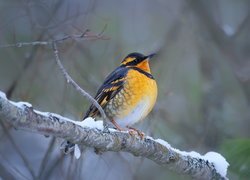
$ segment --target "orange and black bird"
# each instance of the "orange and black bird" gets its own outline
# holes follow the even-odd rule
[[[131,53],[124,58],[119,67],[118,67],[110,74],[106,78],[103,83],[98,90],[95,97],[96,101],[100,104],[111,123],[119,130],[123,130],[124,128],[128,128],[137,131],[139,135],[141,135],[138,130],[130,127],[141,120],[145,118],[152,109],[156,101],[157,95],[157,84],[153,76],[152,76],[149,64],[149,60],[156,54],[151,54],[146,56],[142,54],[138,53]],[[95,117],[100,115],[98,109],[92,104],[87,111],[83,119],[90,117]],[[68,142],[68,148],[74,145]],[[69,149],[65,149],[65,153],[66,151]]]

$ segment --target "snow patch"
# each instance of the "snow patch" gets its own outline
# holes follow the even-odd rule
[[[206,160],[214,164],[216,171],[220,174],[225,177],[227,173],[227,169],[229,165],[229,164],[226,160],[221,154],[214,152],[209,152],[207,153],[202,157]]]
[[[49,117],[49,113],[47,112],[43,112],[36,110],[34,110],[35,113],[48,117]]]
[[[24,108],[25,106],[28,107],[32,107],[32,105],[30,103],[26,102],[20,102],[22,101],[18,102],[9,101],[10,103],[20,108]]]
[[[35,110],[33,111],[36,113],[47,117],[52,116],[57,117],[59,119],[66,121],[71,122],[82,127],[96,128],[100,130],[104,130],[103,121],[95,121],[95,119],[91,117],[89,117],[85,119],[82,121],[75,121],[68,118],[62,116],[58,114],[47,112],[43,112]]]
[[[181,151],[178,149],[173,148],[174,151],[184,156],[189,156],[195,158],[203,159],[202,155],[197,152],[193,151],[188,152],[184,151]]]
[[[23,106],[32,107],[32,105],[30,103],[26,102],[21,102],[23,101],[17,102],[11,101],[9,100],[10,103],[20,108],[21,108],[25,107]],[[0,91],[0,97],[6,100],[7,100],[6,94],[4,92]]]
[[[180,150],[172,147],[169,143],[164,140],[160,139],[154,139],[151,137],[147,137],[147,138],[155,141],[159,143],[167,148],[172,150],[179,154],[183,155],[184,156],[190,156],[196,158],[202,158],[202,156],[198,153],[194,151],[189,152],[183,151]]]
[[[74,121],[68,118],[62,116],[58,114],[49,112],[43,112],[36,110],[33,111],[37,114],[40,114],[41,115],[49,118],[51,116],[58,118],[59,120],[68,121],[76,124],[77,123],[74,123],[78,121]]]
[[[203,159],[204,160],[209,162],[213,164],[216,170],[221,176],[226,177],[227,171],[227,167],[228,169],[229,164],[226,160],[221,154],[214,152],[209,152],[204,155],[202,155],[194,151],[189,152],[183,151],[180,150],[172,147],[171,146],[169,143],[161,139],[156,139],[156,140],[151,137],[148,136],[147,138],[155,141],[161,144],[167,148],[170,149],[183,156],[189,156],[193,158]]]
[[[74,123],[78,121],[74,121],[70,119],[65,117],[58,114],[47,112],[48,113],[44,112],[48,115],[46,116],[52,116],[56,117],[60,120],[68,121]]]
[[[95,121],[95,119],[91,117],[89,117],[85,119],[82,121],[74,121],[74,123],[78,125],[83,127],[96,128],[100,130],[103,130],[104,126],[103,125],[103,121]]]
[[[172,148],[170,144],[167,142],[161,139],[155,139],[157,140],[153,140],[159,143],[168,148]]]
[[[117,130],[113,128],[109,128],[107,129],[111,132],[124,132],[124,131],[121,131]],[[127,132],[129,131],[125,131],[125,132]]]
[[[1,91],[0,92],[0,97],[4,99],[7,99],[6,94]]]
[[[76,143],[74,146],[74,155],[76,159],[79,159],[81,155],[81,152],[79,147]]]

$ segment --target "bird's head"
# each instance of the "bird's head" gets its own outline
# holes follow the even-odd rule
[[[149,73],[150,73],[149,60],[156,54],[154,53],[147,56],[144,55],[139,53],[131,53],[125,57],[121,63],[120,67],[121,66],[126,67],[136,67],[141,69]]]

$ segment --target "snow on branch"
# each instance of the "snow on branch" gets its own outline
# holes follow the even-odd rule
[[[209,152],[203,156],[195,152],[184,152],[170,146],[166,141],[159,139],[154,139],[151,137],[147,137],[143,139],[136,135],[132,136],[126,132],[121,132],[114,130],[107,132],[103,131],[102,121],[95,121],[91,118],[82,122],[77,122],[53,113],[41,112],[33,109],[33,108],[29,103],[21,102],[16,103],[11,101],[6,98],[5,94],[0,91],[0,120],[8,123],[19,129],[30,131],[41,134],[50,135],[68,140],[79,145],[83,145],[96,148],[102,151],[112,151],[116,152],[121,151],[130,153],[136,156],[144,157],[150,159],[160,165],[165,166],[173,171],[190,176],[195,179],[226,179],[227,168],[229,164],[227,162],[220,154],[213,152]]]

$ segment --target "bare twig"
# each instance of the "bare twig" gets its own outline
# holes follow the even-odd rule
[[[24,42],[20,42],[12,44],[2,45],[0,45],[0,48],[19,47],[18,48],[26,46],[38,46],[36,45],[45,46],[52,45],[54,43],[59,43],[63,42],[67,40],[87,40],[85,39],[91,40],[102,39],[104,40],[109,38],[103,38],[103,32],[105,29],[103,30],[99,33],[98,34],[90,33],[90,31],[88,29],[83,32],[84,33],[78,34],[68,35],[61,37],[63,38],[54,39],[47,41],[40,41]],[[106,29],[106,26],[105,27]]]
[[[14,44],[0,45],[0,48],[4,48],[15,47],[32,46],[41,45],[48,45],[52,43],[51,41],[35,41],[31,42],[19,42]]]
[[[163,165],[176,172],[188,175],[196,179],[226,179],[226,170],[221,174],[218,173],[213,162],[206,160],[206,158],[202,156],[193,156],[189,153],[182,152],[173,148],[165,142],[155,140],[149,136],[142,140],[139,136],[132,136],[126,132],[115,131],[107,132],[91,127],[77,125],[74,121],[53,113],[45,113],[33,110],[33,108],[22,103],[15,103],[11,102],[2,95],[0,93],[0,120],[10,123],[17,128],[38,133],[62,138],[76,144],[97,148],[103,151],[128,152],[136,156],[139,156],[150,159],[160,165]]]
[[[72,85],[79,93],[80,91],[80,94],[87,98],[90,102],[94,104],[99,111],[102,117],[105,121],[106,123],[107,118],[104,111],[97,101],[89,94],[78,85],[69,75],[63,66],[60,60],[56,43],[53,43],[52,45],[55,57],[56,62],[64,76],[67,82],[68,83]]]

